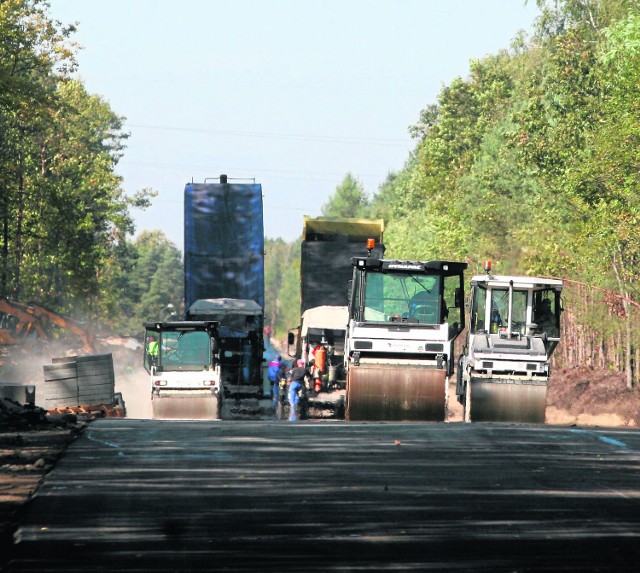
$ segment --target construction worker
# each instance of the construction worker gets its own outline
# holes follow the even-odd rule
[[[291,371],[291,379],[288,392],[288,399],[290,407],[290,412],[289,421],[296,421],[304,416],[304,409],[306,404],[305,387],[305,378],[309,377],[309,373],[304,364],[304,360],[298,359],[295,366]]]
[[[497,333],[502,324],[502,320],[501,315],[497,307],[498,306],[494,306],[491,314],[490,333]]]
[[[546,333],[550,336],[558,336],[559,332],[557,326],[557,320],[555,315],[551,309],[551,300],[543,298],[537,306],[534,318],[534,322],[538,325],[538,329]]]
[[[313,350],[314,362],[314,367],[313,371],[314,377],[314,392],[321,392],[323,377],[326,371],[326,349],[322,344],[318,344]]]
[[[282,357],[278,354],[268,365],[267,374],[269,380],[272,388],[273,404],[274,409],[277,408],[279,396],[279,391],[280,381],[283,377],[285,372],[285,366],[282,361]]]
[[[158,353],[159,349],[157,340],[155,336],[150,336],[148,340],[148,353],[153,356],[158,356]]]
[[[149,336],[147,346],[148,364],[157,364],[158,359],[159,349],[158,342],[155,336]]]
[[[409,301],[408,304],[409,311],[406,316],[419,320],[419,322],[438,323],[440,322],[440,317],[437,312],[438,306],[437,302],[438,298],[437,293],[426,290],[417,292]]]

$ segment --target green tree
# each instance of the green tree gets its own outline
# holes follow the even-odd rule
[[[61,85],[58,92],[61,105],[55,122],[42,131],[39,143],[40,167],[37,172],[27,174],[30,208],[25,214],[25,227],[31,231],[25,240],[29,248],[22,261],[22,267],[29,276],[38,278],[39,297],[44,297],[55,305],[87,306],[86,310],[100,315],[101,299],[105,293],[101,291],[101,270],[112,254],[112,249],[134,230],[128,210],[129,204],[120,187],[121,178],[114,172],[126,137],[121,131],[122,119],[114,114],[106,103],[97,96],[89,96],[80,82],[70,81]],[[25,284],[23,289],[33,291],[34,286]],[[54,268],[47,264],[47,260],[55,260]]]
[[[123,151],[127,134],[122,131],[123,118],[116,115],[101,97],[89,95],[81,83],[69,78],[75,67],[75,44],[70,40],[76,26],[64,26],[48,18],[48,2],[41,0],[5,0],[0,3],[0,295],[43,303],[58,310],[93,319],[100,318],[114,324],[122,302],[117,290],[124,280],[123,274],[135,258],[128,247],[127,238],[134,231],[129,209],[147,207],[154,192],[144,189],[130,198],[125,196],[115,169]]]
[[[281,339],[285,337],[288,330],[297,326],[300,324],[300,240],[292,245],[292,249],[290,257],[283,276],[283,281],[278,302],[278,311],[277,318],[274,328],[277,337]]]
[[[126,316],[121,325],[131,335],[139,334],[145,321],[163,320],[167,318],[172,308],[179,320],[184,316],[184,278],[182,258],[180,251],[172,242],[168,240],[162,231],[143,231],[132,244],[132,251],[127,255],[130,267],[120,291],[123,295],[121,313]]]
[[[58,27],[46,14],[47,3],[39,0],[6,0],[0,3],[0,190],[1,258],[0,295],[21,292],[21,260],[25,252],[25,220],[30,208],[29,202],[28,175],[39,168],[38,134],[50,123],[57,109],[56,80],[65,77],[75,66],[73,46],[67,41],[74,27]]]
[[[291,263],[294,245],[293,243],[287,243],[281,239],[267,239],[265,241],[265,326],[268,326],[275,331],[276,327],[280,324],[280,317],[282,308],[291,302],[281,300],[282,291],[284,284],[284,278]]]
[[[394,193],[385,192],[394,202],[393,217],[386,226],[385,241],[394,256],[417,258],[466,258],[481,244],[469,228],[470,223],[475,224],[478,214],[486,218],[495,214],[486,201],[491,195],[485,184],[491,177],[471,177],[471,174],[488,172],[492,178],[496,170],[489,167],[498,155],[498,138],[502,136],[493,126],[507,115],[514,86],[513,63],[509,54],[502,53],[497,56],[474,62],[468,80],[457,78],[439,94],[437,106],[429,105],[421,114],[419,123],[409,130],[418,140],[414,158],[398,176],[398,184]],[[479,203],[469,189],[473,184],[478,188],[477,193],[483,197]],[[372,203],[377,206],[381,200],[377,196]],[[489,228],[479,221],[478,229]]]
[[[326,204],[322,208],[322,215],[333,217],[367,217],[369,213],[370,203],[362,185],[351,173],[347,173],[340,185],[336,189],[335,193],[331,196]]]
[[[407,212],[404,208],[406,204],[404,199],[408,192],[409,187],[411,183],[411,172],[415,168],[416,160],[415,154],[411,154],[400,171],[388,173],[386,178],[372,198],[369,214],[371,218],[381,218],[387,221],[396,218],[405,216]]]

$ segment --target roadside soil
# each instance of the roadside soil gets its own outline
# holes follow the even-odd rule
[[[636,387],[631,390],[627,388],[624,373],[585,367],[576,367],[558,369],[552,373],[548,388],[546,415],[546,424],[612,427],[636,427],[640,425],[640,388]]]
[[[1,400],[0,405],[0,572],[5,564],[5,556],[9,556],[13,540],[13,534],[17,527],[22,509],[38,488],[44,477],[64,454],[68,446],[83,430],[86,424],[75,416],[65,415],[51,419],[38,409],[16,414],[13,404]],[[7,415],[7,406],[11,407],[12,413]]]

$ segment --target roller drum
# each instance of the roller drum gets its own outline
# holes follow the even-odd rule
[[[365,364],[358,366],[353,366],[349,369],[347,384],[347,404],[346,419],[352,421],[444,421],[446,413],[446,371],[408,365],[397,365]]]
[[[220,418],[219,409],[219,400],[215,395],[201,396],[177,396],[155,397],[152,402],[153,419],[202,420],[215,420]]]
[[[545,423],[545,417],[547,386],[546,381],[509,381],[484,378],[471,378],[470,395],[465,407],[471,409],[468,413],[471,422],[491,421],[496,422],[540,423]]]

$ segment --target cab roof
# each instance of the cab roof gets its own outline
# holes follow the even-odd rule
[[[485,275],[474,275],[471,280],[471,285],[481,285],[487,287],[499,287],[508,288],[512,281],[514,288],[523,288],[528,289],[550,287],[556,290],[561,290],[563,285],[563,280],[540,277],[519,276],[503,275]]]

